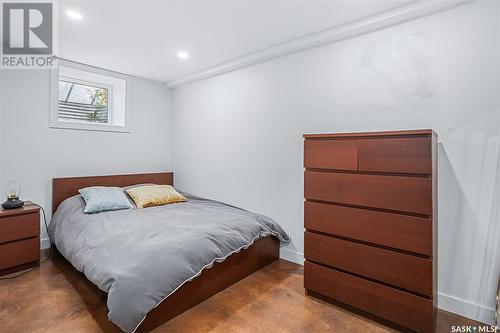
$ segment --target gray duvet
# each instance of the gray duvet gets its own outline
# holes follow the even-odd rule
[[[218,202],[187,195],[188,202],[156,207],[90,214],[83,214],[84,202],[81,196],[74,196],[64,201],[59,207],[53,217],[49,230],[56,247],[72,265],[101,289],[108,293],[107,303],[109,311],[108,318],[126,332],[133,332],[145,318],[146,314],[186,282],[194,278],[215,262],[224,261],[228,256],[248,247],[258,238],[271,235],[277,237],[283,242],[288,242],[289,238],[280,226],[270,218]]]

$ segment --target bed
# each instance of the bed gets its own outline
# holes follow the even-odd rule
[[[48,231],[58,251],[78,270],[108,295],[109,319],[126,332],[147,332],[279,258],[279,242],[288,242],[289,238],[279,225],[270,218],[219,202],[187,194],[188,202],[141,209],[135,209],[95,214],[83,214],[84,201],[78,194],[78,189],[95,185],[124,187],[140,184],[156,184],[173,185],[173,173],[142,174],[88,177],[58,178],[53,179],[53,218]]]

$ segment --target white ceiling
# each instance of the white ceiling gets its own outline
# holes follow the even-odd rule
[[[347,1],[64,1],[59,3],[59,56],[66,59],[167,83],[234,59],[298,38],[372,15],[413,1],[409,0],[373,0],[367,1],[351,0]],[[65,14],[69,9],[83,14],[83,20],[77,21],[71,19]],[[180,50],[188,51],[190,55],[189,60],[179,60],[175,54]]]

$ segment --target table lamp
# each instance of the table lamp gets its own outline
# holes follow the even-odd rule
[[[24,202],[20,200],[19,201],[20,193],[20,185],[18,181],[13,180],[8,183],[7,192],[7,201],[2,204],[2,208],[7,209],[19,208],[23,206]]]

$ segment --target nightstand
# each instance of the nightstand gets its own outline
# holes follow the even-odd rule
[[[40,260],[40,208],[27,200],[24,207],[15,209],[6,209],[0,208],[0,275],[8,274],[34,266],[38,265]]]

